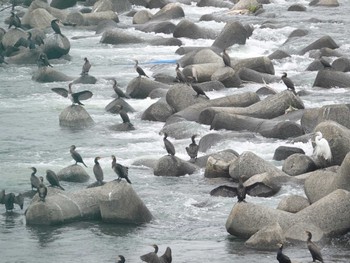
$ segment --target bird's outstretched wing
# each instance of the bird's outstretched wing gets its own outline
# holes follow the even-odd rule
[[[1,190],[0,193],[0,204],[4,204],[5,190]]]
[[[90,91],[86,90],[82,91],[72,94],[74,95],[72,96],[78,96],[76,97],[80,100],[85,100],[90,99],[93,95],[94,94]]]
[[[64,88],[52,88],[51,90],[60,95],[63,97],[67,98],[68,96],[68,90]]]
[[[14,47],[19,48],[20,46],[27,47],[28,47],[28,40],[22,37],[21,38],[20,37],[14,45]]]
[[[14,202],[15,203],[20,206],[21,210],[22,208],[23,210],[24,198],[22,194],[18,194],[16,197],[15,195]]]
[[[39,35],[36,35],[33,40],[34,40],[35,44],[39,46],[44,44],[43,38]]]

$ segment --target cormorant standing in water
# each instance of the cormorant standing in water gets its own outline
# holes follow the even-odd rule
[[[168,154],[169,155],[174,156],[175,154],[175,148],[173,144],[167,139],[168,135],[165,131],[164,134],[163,140],[165,148]]]
[[[20,194],[16,196],[15,195],[14,193],[5,194],[5,190],[2,190],[0,193],[0,204],[4,204],[5,206],[6,212],[12,211],[14,208],[14,203],[18,204],[19,205],[21,209],[23,209],[24,197]]]
[[[134,67],[135,69],[139,75],[139,77],[144,76],[148,78],[149,78],[144,71],[139,65],[138,67],[138,60],[133,60],[135,61],[135,65]]]
[[[187,80],[184,74],[179,68],[180,67],[179,63],[176,63],[176,70],[175,68],[176,73],[176,77],[179,82],[183,83],[187,83]]]
[[[296,96],[297,94],[295,90],[294,84],[291,79],[290,80],[287,76],[287,73],[285,72],[284,71],[281,78],[285,85],[286,85],[287,89],[287,90],[291,90]]]
[[[82,158],[80,154],[76,151],[75,152],[76,147],[75,145],[71,145],[70,149],[70,153],[72,157],[75,161],[76,162],[75,164],[76,166],[78,162],[83,164],[86,168],[87,167]]]
[[[91,65],[88,59],[85,57],[84,60],[85,61],[83,65],[81,74],[82,76],[84,75],[88,75],[89,71],[91,67]]]
[[[227,52],[226,53],[226,49],[223,50],[223,56],[222,54],[223,61],[225,65],[225,66],[229,67],[233,67],[231,65],[231,60]]]
[[[11,15],[10,17],[8,29],[10,29],[13,25],[16,28],[21,28],[21,21],[19,17],[12,11],[11,10]]]
[[[159,256],[154,252],[151,252],[147,254],[141,256],[140,259],[145,262],[152,263],[158,262],[167,263],[171,263],[172,261],[172,252],[170,248],[171,247],[167,247],[165,252],[164,253],[161,257],[157,257]],[[158,251],[158,246],[157,248],[157,253]]]
[[[33,188],[39,189],[38,188],[40,184],[40,181],[38,177],[35,175],[37,171],[38,170],[34,167],[31,167],[28,169],[32,169],[33,172],[32,172],[30,180],[32,189],[33,191]]]
[[[38,189],[37,187],[37,191],[41,202],[42,201],[45,202],[45,199],[47,195],[47,189],[43,182],[43,178],[44,177],[40,176],[40,183]]]
[[[125,263],[125,257],[122,255],[117,256],[120,258],[118,260],[117,263]]]
[[[187,147],[186,148],[187,154],[189,155],[191,159],[190,160],[191,162],[195,162],[196,158],[197,160],[198,149],[199,151],[199,146],[196,144],[195,139],[195,137],[198,135],[194,135],[191,137],[192,143]]]
[[[77,104],[84,106],[84,104],[79,101],[82,100],[86,100],[92,97],[93,95],[94,94],[90,91],[86,90],[79,92],[73,93],[71,87],[73,83],[69,83],[68,88],[68,90],[63,88],[52,88],[51,90],[60,95],[63,97],[67,98],[67,97],[72,101],[72,105]]]
[[[46,178],[48,182],[49,182],[52,187],[57,186],[55,187],[59,187],[62,190],[66,190],[60,185],[59,180],[57,176],[54,171],[50,170],[46,170]]]
[[[101,157],[95,157],[94,162],[95,163],[93,168],[93,172],[97,181],[100,184],[98,185],[102,185],[103,183],[104,176],[103,171],[98,161],[99,159],[100,161]]]
[[[46,66],[54,67],[49,63],[47,55],[44,53],[40,53],[38,58],[37,60],[37,64],[39,68],[42,67],[48,67]]]
[[[276,257],[279,263],[291,263],[291,261],[289,257],[284,254],[283,254],[282,250],[283,248],[283,244],[278,244],[279,248],[277,252],[277,257]]]
[[[113,89],[118,96],[118,98],[131,98],[123,92],[117,85],[117,81],[115,79],[111,80],[113,81]]]
[[[114,172],[118,175],[118,180],[121,180],[121,178],[127,179],[126,180],[130,185],[131,183],[131,182],[128,177],[128,167],[122,165],[116,162],[116,158],[113,154],[112,157],[112,168]]]
[[[243,182],[242,177],[239,177],[239,182],[237,188],[237,196],[238,202],[243,202],[241,201],[245,202],[246,194],[246,189],[244,185],[243,186]]]
[[[158,253],[158,246],[155,244],[153,244],[152,247],[154,247],[154,252],[150,252],[141,256],[140,258],[142,261],[149,262],[159,262],[156,260],[159,260],[157,253]]]
[[[324,262],[321,254],[320,250],[316,244],[311,241],[312,237],[312,233],[308,231],[304,231],[306,232],[308,236],[307,241],[307,246],[311,254],[314,263],[316,259],[317,260],[323,263]]]
[[[63,38],[64,36],[61,32],[59,25],[57,24],[59,21],[59,19],[55,19],[51,21],[51,26],[52,28],[56,35],[57,34],[58,34],[62,36]]]

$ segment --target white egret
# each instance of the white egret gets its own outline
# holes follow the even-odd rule
[[[328,141],[325,139],[320,131],[317,131],[315,134],[315,146],[313,154],[317,157],[322,157],[326,160],[329,161],[332,159],[332,155],[330,147]]]

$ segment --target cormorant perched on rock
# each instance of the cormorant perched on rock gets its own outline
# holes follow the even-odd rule
[[[246,194],[246,188],[243,184],[243,182],[242,177],[239,177],[239,182],[237,188],[237,196],[238,202],[243,202],[241,201],[245,202]]]
[[[134,67],[135,69],[139,75],[139,77],[144,76],[148,78],[149,78],[144,71],[139,65],[138,67],[138,60],[133,60],[135,61],[135,65]]]
[[[62,36],[63,37],[65,36],[62,34],[59,26],[58,23],[60,21],[59,19],[55,19],[51,21],[51,26],[53,30],[55,33],[56,34],[58,34]]]
[[[167,139],[168,135],[165,131],[164,134],[163,140],[165,148],[168,154],[174,156],[175,154],[175,148],[173,144]]]
[[[287,77],[287,73],[285,72],[284,71],[281,78],[285,85],[286,85],[287,89],[292,91],[296,96],[297,94],[295,90],[294,83],[293,84],[292,80]]]
[[[205,93],[202,89],[202,88],[196,85],[194,85],[192,84],[191,86],[193,90],[197,93],[196,96],[199,97],[197,96],[202,95],[204,96],[208,99],[210,99]]]
[[[176,70],[175,68],[176,73],[176,77],[179,82],[183,83],[187,83],[187,80],[184,74],[179,68],[180,67],[179,63],[176,63]]]
[[[21,28],[21,21],[19,17],[12,11],[11,10],[11,15],[10,17],[8,29],[10,29],[13,25],[16,28]]]
[[[2,190],[0,193],[0,204],[4,204],[5,206],[6,212],[11,211],[14,209],[14,204],[18,204],[19,205],[21,209],[23,209],[24,199],[24,197],[20,194],[16,196],[15,195],[14,193],[5,194],[5,190]]]
[[[40,181],[38,177],[35,175],[37,171],[38,170],[34,167],[31,167],[28,169],[32,169],[33,172],[32,172],[30,180],[32,189],[33,191],[33,188],[39,189],[38,188],[40,184]]]
[[[88,59],[85,57],[84,60],[85,61],[83,65],[81,75],[88,75],[89,71],[91,67],[91,65]]]
[[[291,261],[289,257],[284,254],[283,254],[282,250],[283,248],[283,244],[278,244],[279,248],[277,252],[277,257],[276,257],[279,263],[291,263]]]
[[[118,96],[118,98],[129,98],[131,97],[127,95],[117,86],[117,82],[114,78],[112,81],[113,81],[113,89]]]
[[[119,257],[117,262],[115,263],[125,263],[125,257],[122,255],[117,256]]]
[[[72,102],[72,105],[77,104],[85,106],[84,105],[84,104],[79,101],[82,100],[86,100],[92,97],[93,95],[94,94],[90,91],[86,90],[79,92],[73,93],[71,87],[73,83],[69,83],[68,88],[68,90],[67,90],[63,88],[52,88],[51,90],[60,95],[66,98],[68,97]]]
[[[95,157],[94,162],[95,163],[93,168],[93,172],[97,181],[100,184],[98,185],[102,185],[103,183],[104,176],[103,171],[98,161],[99,159],[100,161],[101,157]]]
[[[223,54],[222,56],[225,66],[229,67],[233,67],[231,65],[231,61],[230,57],[226,51],[226,49],[223,50]]]
[[[87,167],[82,158],[80,154],[76,151],[75,152],[76,147],[75,145],[71,145],[70,149],[70,153],[72,157],[75,161],[76,162],[75,165],[77,165],[77,163],[81,163],[86,167]]]
[[[191,162],[195,162],[196,158],[197,160],[198,149],[199,151],[199,146],[196,144],[195,139],[195,137],[198,135],[194,135],[191,137],[192,143],[187,147],[186,148],[187,154],[189,155],[191,159],[190,160]]]
[[[43,182],[43,178],[42,176],[38,177],[40,178],[40,183],[38,188],[37,189],[38,194],[41,202],[42,201],[44,202],[47,195],[47,189]]]
[[[31,49],[35,49],[37,45],[39,46],[44,44],[44,42],[42,38],[38,35],[33,39],[32,37],[32,33],[31,32],[27,32],[28,37],[26,38],[22,38],[24,37],[19,38],[14,45],[15,48],[19,48],[21,46]]]
[[[311,241],[312,237],[312,233],[308,231],[304,231],[306,232],[308,236],[307,241],[307,246],[311,254],[314,263],[316,259],[317,260],[323,263],[324,262],[321,254],[320,250],[316,244]]]
[[[54,67],[49,63],[47,55],[44,53],[40,53],[37,60],[37,64],[39,68],[44,67],[48,67],[46,66]]]
[[[150,263],[159,263],[157,262],[166,263],[171,263],[172,261],[172,253],[170,247],[167,247],[165,252],[164,253],[161,257],[157,257],[159,256],[154,252],[149,253],[141,256],[140,259],[145,262]],[[158,253],[158,248],[157,251]]]
[[[57,186],[55,187],[59,187],[61,190],[65,190],[60,184],[58,177],[54,171],[48,169],[47,171],[46,169],[46,178],[48,182],[49,182],[52,187]]]
[[[112,168],[114,172],[118,175],[118,180],[121,180],[121,178],[127,179],[126,180],[130,185],[131,183],[131,182],[128,177],[128,167],[122,165],[116,162],[116,158],[113,154],[112,157]]]

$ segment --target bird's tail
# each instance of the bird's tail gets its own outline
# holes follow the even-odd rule
[[[61,186],[59,185],[58,187],[62,190],[66,190]]]
[[[83,162],[82,163],[87,169],[87,165]],[[82,103],[82,105],[83,105],[83,104]]]
[[[125,178],[128,183],[131,184],[132,184],[128,177]]]

